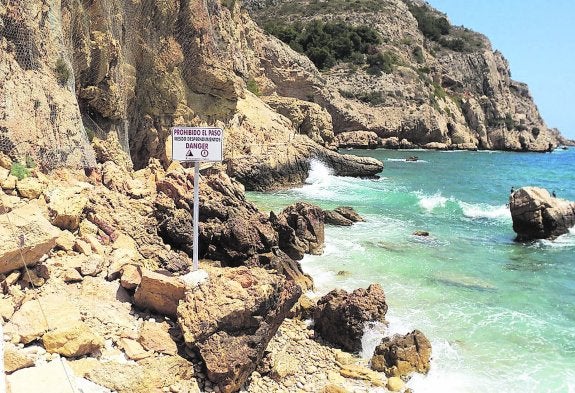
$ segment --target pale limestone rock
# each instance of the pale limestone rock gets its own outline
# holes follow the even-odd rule
[[[11,373],[15,371],[23,368],[30,367],[34,365],[34,361],[33,357],[29,354],[23,351],[15,345],[10,343],[6,343],[4,349],[4,368],[7,373]]]
[[[138,341],[128,338],[121,338],[118,342],[118,346],[124,351],[127,357],[133,360],[140,360],[153,355],[153,353],[146,351],[142,345]]]
[[[48,206],[52,224],[62,229],[66,229],[72,231],[78,229],[83,211],[89,201],[85,196],[73,193],[74,190],[59,190],[57,189],[51,193]]]
[[[80,267],[80,273],[84,276],[95,276],[99,274],[103,270],[105,261],[104,258],[99,255],[94,254],[86,258]]]
[[[52,249],[55,245],[56,238],[60,235],[60,230],[50,224],[43,214],[42,210],[34,204],[30,203],[12,211],[7,214],[0,215],[0,273],[4,273],[35,263],[46,253]]]
[[[343,377],[347,378],[363,380],[369,381],[372,385],[377,386],[384,386],[383,380],[380,374],[366,367],[359,365],[353,365],[345,365],[340,369],[340,373]]]
[[[103,256],[105,253],[105,249],[96,236],[92,235],[87,235],[83,237],[83,240],[87,242],[90,246],[93,252],[98,255]]]
[[[86,219],[85,219],[80,222],[79,227],[79,232],[78,232],[80,237],[91,236],[89,235],[96,236],[98,233],[98,228],[95,224],[90,221]]]
[[[92,381],[120,393],[149,393],[155,391],[152,389],[159,389],[168,388],[174,384],[180,383],[186,386],[191,387],[193,383],[193,367],[188,361],[178,356],[166,356],[155,358],[153,357],[144,359],[134,364],[123,364],[112,362],[100,363],[87,373],[87,378]]]
[[[71,325],[81,320],[80,312],[77,305],[70,300],[64,298],[58,294],[43,295],[38,299],[33,299],[26,302],[15,312],[11,319],[5,326],[5,333],[20,336],[19,342],[26,344],[41,337],[48,329],[55,329]],[[45,315],[47,322],[44,319]]]
[[[75,251],[88,256],[92,255],[92,249],[90,245],[85,241],[81,239],[76,239],[76,240],[74,244],[74,251]]]
[[[334,384],[329,384],[325,386],[324,386],[320,393],[347,393],[350,392],[346,389],[338,385]]]
[[[177,354],[177,346],[176,344],[168,332],[168,327],[166,323],[162,324],[154,322],[145,321],[141,329],[138,341],[146,350],[173,355]]]
[[[16,186],[18,181],[17,177],[13,176],[14,175],[9,175],[7,178],[2,181],[1,185],[2,189],[7,190],[12,190],[16,189]]]
[[[61,249],[65,251],[72,251],[76,240],[76,237],[70,232],[66,230],[62,231],[60,236],[56,239],[56,246]]]
[[[134,298],[134,304],[142,308],[149,308],[160,313],[175,317],[179,301],[184,298],[185,292],[185,285],[178,277],[170,276],[150,271],[146,269],[142,269],[142,280],[135,293]]]
[[[10,169],[12,165],[12,161],[5,153],[1,152],[0,153],[0,168],[7,169],[5,170],[10,170]]]
[[[100,337],[92,332],[90,328],[83,322],[77,322],[75,324],[64,326],[48,332],[43,335],[42,339],[44,347],[49,353],[58,353],[67,357],[75,357],[89,354],[101,348],[104,344],[104,340]]]
[[[54,360],[49,363],[40,366],[25,368],[15,372],[7,377],[7,382],[11,393],[28,393],[32,392],[53,393],[76,393],[79,391],[75,378],[68,379],[68,375],[73,375],[72,371],[68,368],[67,362],[58,360]]]
[[[128,265],[124,265],[121,269],[121,277],[120,284],[126,289],[131,290],[136,288],[141,282],[142,278],[141,267],[134,265],[130,264]]]
[[[295,375],[301,366],[299,360],[291,355],[286,353],[276,355],[273,360],[272,370],[271,372],[273,378],[280,380],[290,375]]]
[[[38,178],[29,176],[18,181],[16,185],[17,190],[19,195],[24,198],[33,199],[37,199],[42,193],[46,189],[46,185],[39,180]]]
[[[13,315],[15,308],[14,302],[13,302],[12,298],[8,297],[4,297],[0,298],[0,318],[5,321],[9,320],[12,315]]]
[[[0,166],[0,185],[4,184],[3,183],[8,177],[10,173],[9,169],[6,169]]]
[[[83,280],[83,278],[81,274],[77,270],[73,268],[70,268],[65,270],[63,275],[62,277],[64,281],[64,282],[69,283],[79,282]]]
[[[391,377],[389,378],[388,378],[386,386],[389,391],[394,392],[398,392],[402,391],[405,387],[405,383],[401,378],[397,377]]]

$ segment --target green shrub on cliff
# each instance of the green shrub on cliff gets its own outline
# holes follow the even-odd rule
[[[24,165],[19,162],[13,162],[10,171],[10,175],[14,176],[19,180],[21,180],[30,175],[30,172],[28,168]]]
[[[417,21],[419,30],[422,32],[425,37],[438,42],[442,35],[449,34],[451,27],[450,23],[445,17],[436,15],[431,9],[426,6],[418,6],[414,4],[410,4],[408,8]]]
[[[66,84],[68,81],[71,75],[71,73],[66,63],[63,59],[64,58],[58,58],[57,62],[56,60],[56,65],[54,70],[58,81],[62,86]]]
[[[261,95],[258,84],[257,83],[253,78],[250,78],[247,82],[247,90],[254,94],[254,95],[259,96]]]
[[[398,58],[396,54],[390,51],[383,52],[378,52],[372,55],[367,55],[367,62],[369,66],[367,72],[373,75],[381,75],[381,73],[385,73],[389,74],[393,72],[394,66],[399,62]]]
[[[264,25],[265,30],[289,45],[293,49],[308,56],[313,63],[320,69],[328,69],[334,66],[338,61],[351,62],[360,65],[364,60],[365,55],[376,45],[381,44],[381,39],[377,31],[368,26],[352,26],[342,21],[332,21],[326,22],[316,19],[303,24],[298,22],[293,24],[273,22],[269,22]]]

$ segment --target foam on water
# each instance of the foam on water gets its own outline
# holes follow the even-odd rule
[[[459,205],[463,211],[463,216],[473,219],[488,219],[507,220],[511,218],[511,214],[509,208],[505,205],[494,206],[486,204],[477,204],[467,203],[462,201],[458,201]]]
[[[533,243],[532,247],[539,248],[570,248],[575,247],[575,227],[569,229],[569,233],[560,236],[553,240],[542,239],[537,241]]]
[[[429,212],[430,212],[437,208],[442,208],[446,206],[446,204],[450,199],[443,196],[439,193],[430,196],[422,193],[418,191],[415,193],[419,199],[419,206]]]

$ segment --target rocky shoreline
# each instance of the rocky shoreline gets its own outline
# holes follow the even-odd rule
[[[325,224],[349,226],[363,219],[348,206],[326,211],[306,203],[297,203],[267,217],[245,198],[242,186],[214,167],[203,170],[200,191],[200,266],[204,281],[189,273],[191,248],[191,199],[193,174],[176,163],[165,169],[154,159],[147,168],[134,172],[122,167],[122,157],[109,153],[114,159],[85,172],[61,169],[46,175],[32,168],[22,179],[12,174],[13,163],[8,156],[0,155],[1,217],[0,236],[0,269],[3,294],[0,303],[3,326],[7,380],[11,393],[37,391],[58,393],[81,386],[84,392],[233,392],[310,391],[336,392],[403,391],[411,372],[428,372],[431,346],[413,346],[407,336],[390,338],[393,347],[382,347],[380,351],[394,353],[378,373],[357,356],[365,324],[371,321],[385,322],[387,307],[383,290],[377,285],[351,292],[333,291],[315,302],[302,294],[313,288],[313,279],[303,272],[298,261],[307,253],[318,254],[323,250]],[[302,321],[313,317],[315,324]]]

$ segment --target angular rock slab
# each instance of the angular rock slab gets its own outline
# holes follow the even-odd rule
[[[271,274],[264,269],[239,267],[220,269],[211,272],[208,282],[187,293],[185,300],[181,302],[178,308],[178,320],[187,345],[198,351],[206,366],[208,379],[223,392],[235,392],[242,386],[261,360],[265,349],[289,311],[301,294],[301,287],[277,274]]]
[[[372,284],[367,289],[361,288],[355,290],[350,294],[343,290],[333,290],[319,300],[314,312],[315,330],[325,339],[350,352],[359,352],[361,348],[361,340],[366,322],[375,321],[383,322],[388,308],[383,290],[379,284]]]
[[[22,369],[15,372],[7,377],[7,381],[10,393],[28,393],[32,392],[53,393],[75,393],[79,391],[76,379],[73,373],[68,367],[65,362],[59,360],[55,360],[47,364],[41,366]]]
[[[516,241],[526,241],[536,239],[552,239],[569,232],[569,229],[575,225],[575,202],[552,197],[546,189],[535,187],[523,187],[513,193],[510,197],[510,209],[513,222],[513,229],[517,234]]]
[[[43,214],[42,210],[35,204],[31,203],[15,209],[9,213],[0,215],[0,274],[9,272],[27,265],[35,264],[40,258],[54,247],[57,239],[60,234],[60,230],[51,224]]]
[[[142,269],[142,274],[141,281],[134,295],[134,302],[138,307],[145,308],[149,308],[159,313],[174,317],[176,313],[179,301],[184,298],[185,290],[185,284],[181,279],[175,276],[170,276],[150,271],[146,269]]]
[[[403,377],[413,372],[417,372],[426,374],[430,368],[431,352],[431,344],[422,332],[417,329],[405,335],[397,335],[383,338],[380,344],[376,348],[371,363],[374,370],[383,372],[389,377]]]
[[[39,338],[50,329],[64,328],[82,320],[78,306],[70,301],[63,298],[57,294],[51,294],[36,299],[32,299],[23,304],[14,314],[9,322],[5,326],[4,333],[20,336],[20,342],[26,344]]]

